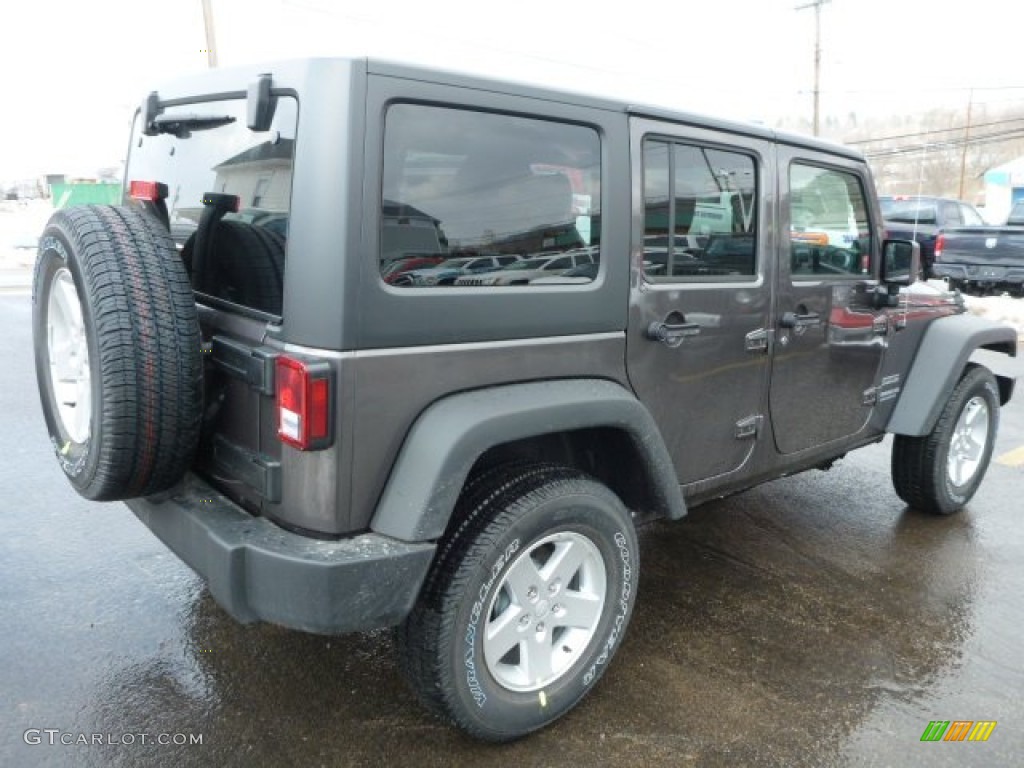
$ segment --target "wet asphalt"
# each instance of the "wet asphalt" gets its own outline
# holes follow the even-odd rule
[[[419,709],[397,674],[389,631],[324,639],[265,625],[239,626],[214,603],[200,580],[178,561],[120,504],[93,504],[77,497],[61,475],[47,442],[32,371],[28,296],[0,295],[0,607],[0,765],[175,766],[247,765],[792,766],[1017,766],[1024,749],[1024,467],[995,465],[968,511],[939,519],[906,509],[890,488],[888,442],[852,454],[828,472],[807,472],[695,510],[684,522],[649,525],[641,533],[641,584],[637,610],[625,642],[606,677],[583,703],[555,726],[515,744],[496,747],[473,742]],[[920,742],[931,720],[990,720],[998,723],[986,743]],[[1024,393],[1003,414],[997,456],[1024,445]]]

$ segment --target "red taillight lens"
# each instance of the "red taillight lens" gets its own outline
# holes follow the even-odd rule
[[[129,194],[132,199],[153,202],[157,202],[164,199],[168,196],[168,189],[166,185],[155,181],[148,181],[132,180],[129,185]]]
[[[276,361],[275,368],[278,435],[282,441],[300,450],[313,450],[328,447],[331,441],[331,377],[329,365],[321,361],[309,362],[281,355]]]
[[[940,260],[944,249],[945,242],[945,237],[943,234],[939,234],[936,239],[934,249],[934,260]]]

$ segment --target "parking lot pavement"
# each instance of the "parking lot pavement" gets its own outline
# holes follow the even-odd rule
[[[1024,467],[996,463],[968,511],[938,519],[905,509],[890,488],[888,442],[852,454],[828,472],[813,471],[697,508],[683,522],[654,524],[641,531],[641,584],[636,616],[610,672],[583,703],[555,726],[520,742],[498,747],[473,743],[416,706],[398,676],[388,631],[332,638],[310,636],[266,625],[239,627],[214,603],[200,581],[158,543],[122,504],[92,504],[77,497],[61,476],[46,439],[32,371],[28,296],[0,296],[0,499],[0,649],[0,765],[336,765],[727,766],[742,765],[1013,766],[1024,751],[1024,676],[1019,639],[1024,617],[1024,522],[1021,517]],[[932,720],[997,722],[986,743],[922,743],[923,732]],[[1024,446],[1024,394],[1004,410],[997,457]]]

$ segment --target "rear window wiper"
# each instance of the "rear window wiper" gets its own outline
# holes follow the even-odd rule
[[[225,115],[178,114],[180,115],[158,115],[152,120],[151,129],[158,134],[171,134],[178,138],[188,138],[194,130],[207,130],[227,125],[236,121],[236,117]]]

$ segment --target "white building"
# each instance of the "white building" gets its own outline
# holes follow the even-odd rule
[[[1004,222],[1013,204],[1019,199],[1024,199],[1024,156],[986,171],[984,175],[985,191],[985,217],[991,224],[1000,224]]]

